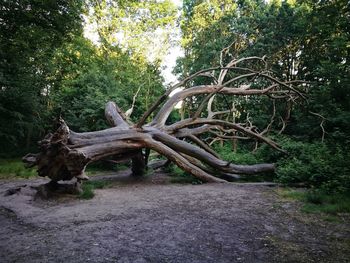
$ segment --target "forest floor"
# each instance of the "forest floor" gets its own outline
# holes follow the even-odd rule
[[[31,187],[46,183],[46,179],[0,180],[0,262],[182,262],[350,262],[350,221],[348,215],[338,215],[339,221],[329,222],[319,215],[301,213],[299,202],[285,199],[278,193],[278,187],[249,184],[216,184],[188,185],[170,184],[168,177],[159,172],[139,180],[128,176],[129,171],[124,171],[114,175],[94,175],[93,180],[107,180],[110,184],[108,188],[96,190],[94,198],[87,200],[68,195],[45,200],[35,197],[35,190]],[[4,195],[8,190],[15,188],[21,189],[10,195]]]

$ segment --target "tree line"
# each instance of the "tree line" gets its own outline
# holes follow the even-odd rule
[[[119,105],[126,109],[132,105],[134,93],[139,92],[132,116],[137,116],[144,112],[154,98],[163,92],[162,78],[160,74],[160,57],[151,62],[146,59],[146,48],[151,46],[144,43],[156,29],[170,27],[175,21],[176,8],[168,1],[158,3],[154,1],[84,1],[61,0],[57,1],[24,0],[10,1],[4,0],[1,5],[0,36],[1,67],[0,116],[2,124],[0,130],[0,147],[2,156],[21,154],[36,146],[36,141],[49,130],[53,129],[52,124],[57,117],[62,116],[78,131],[96,130],[108,126],[102,118],[105,104],[108,100],[118,101]],[[97,44],[85,38],[83,28],[84,24],[91,24],[98,35]],[[123,46],[117,44],[116,34],[119,30],[126,40]],[[164,48],[167,48],[164,37]]]

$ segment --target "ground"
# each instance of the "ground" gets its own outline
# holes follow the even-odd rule
[[[182,185],[169,183],[163,174],[155,174],[144,179],[128,179],[128,170],[115,175],[94,176],[94,179],[111,181],[111,188],[96,190],[94,199],[86,200],[68,196],[46,200],[32,197],[35,191],[31,186],[36,186],[48,181],[41,179],[0,181],[0,254],[1,262],[175,262],[342,262],[350,262],[350,224],[340,216],[337,222],[327,222],[318,215],[303,214],[299,210],[299,202],[282,200],[276,187],[251,184],[222,184]],[[5,191],[21,186],[20,191],[4,197]]]

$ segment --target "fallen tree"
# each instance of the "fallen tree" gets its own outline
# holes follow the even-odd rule
[[[76,178],[78,182],[88,179],[84,172],[88,164],[107,157],[112,157],[117,161],[128,159],[132,159],[132,171],[134,175],[141,175],[147,165],[150,150],[156,151],[182,169],[203,181],[212,182],[224,182],[243,174],[247,175],[274,171],[274,164],[266,164],[246,165],[234,164],[220,159],[218,154],[206,143],[200,139],[202,135],[226,139],[242,139],[251,138],[256,141],[265,143],[279,151],[283,151],[278,144],[265,136],[269,130],[275,118],[275,101],[286,100],[293,102],[300,98],[305,98],[303,91],[305,85],[299,81],[284,82],[274,77],[270,71],[266,70],[264,58],[251,57],[231,61],[224,67],[218,67],[202,70],[186,78],[166,91],[144,114],[137,123],[133,124],[126,117],[120,108],[113,102],[108,102],[105,109],[105,115],[108,122],[112,127],[104,130],[89,132],[78,133],[71,131],[63,119],[60,119],[59,127],[53,134],[49,134],[39,142],[40,152],[36,154],[28,154],[22,159],[29,167],[38,166],[38,176],[47,176],[54,182]],[[267,96],[273,101],[274,109],[270,122],[262,132],[258,132],[247,117],[247,123],[237,123],[221,118],[226,114],[233,114],[231,109],[215,112],[212,108],[214,99],[217,94],[223,94],[229,96]],[[170,124],[167,121],[176,104],[190,98],[197,98],[196,102],[198,106],[191,116]],[[209,77],[211,85],[190,86],[196,77]],[[168,96],[175,90],[180,90],[170,97]],[[148,122],[152,114],[156,115]]]

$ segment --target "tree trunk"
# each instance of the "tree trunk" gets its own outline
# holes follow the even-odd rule
[[[130,126],[124,121],[119,112],[117,106],[113,103],[108,103],[106,107],[106,115],[109,122],[113,121],[116,127],[94,132],[76,133],[70,130],[66,124],[62,119],[60,126],[54,134],[48,134],[40,143],[41,152],[38,154],[28,154],[22,160],[30,166],[38,165],[38,174],[41,176],[47,176],[54,181],[65,180],[69,180],[75,177],[79,180],[88,179],[84,172],[87,164],[109,156],[112,156],[118,160],[128,156],[132,161],[132,170],[134,175],[142,175],[145,167],[145,161],[142,152],[142,148],[148,148],[154,150],[163,155],[183,169],[204,181],[213,182],[224,182],[222,174],[251,174],[275,170],[273,164],[251,165],[253,166],[235,165],[221,160],[212,154],[197,146],[170,135],[158,128],[147,126],[141,129]],[[214,168],[215,176],[211,175],[186,156],[194,158],[205,165]]]
[[[214,118],[227,113],[231,115],[231,111],[211,112],[205,118],[202,111],[204,103],[213,103],[213,95],[218,93],[226,95],[242,96],[257,95],[269,95],[273,99],[283,97],[295,101],[297,97],[303,97],[300,91],[295,89],[291,83],[287,83],[277,80],[267,73],[265,68],[261,71],[252,70],[248,68],[237,67],[238,63],[256,59],[260,61],[264,59],[252,57],[231,62],[224,68],[215,68],[200,71],[185,79],[168,90],[146,111],[137,124],[128,123],[122,110],[113,102],[108,102],[105,109],[105,115],[108,122],[112,127],[101,131],[78,133],[71,131],[65,122],[61,118],[59,127],[54,134],[48,134],[43,140],[39,142],[40,150],[39,154],[27,154],[22,160],[30,167],[37,165],[39,176],[48,176],[54,182],[61,180],[70,180],[75,178],[79,181],[88,179],[84,172],[88,164],[104,158],[113,156],[114,161],[132,159],[132,175],[142,175],[146,167],[150,150],[156,151],[185,171],[204,181],[211,182],[223,182],[237,178],[241,175],[250,175],[263,172],[273,172],[275,168],[274,164],[241,165],[221,160],[218,154],[199,138],[208,134],[215,134],[222,139],[253,139],[267,144],[279,151],[283,151],[275,142],[254,130],[251,124],[234,123]],[[167,125],[166,122],[175,105],[182,100],[205,94],[207,94],[192,117]],[[221,69],[220,76],[214,80],[218,83],[211,85],[202,85],[182,90],[169,98],[168,95],[177,88],[186,86],[189,81],[201,74],[216,69]],[[243,82],[256,81],[261,77],[268,86],[254,89],[247,85],[237,86]],[[246,71],[246,73],[235,76],[225,82],[225,76],[228,70]],[[158,112],[150,123],[144,124],[159,106]]]

